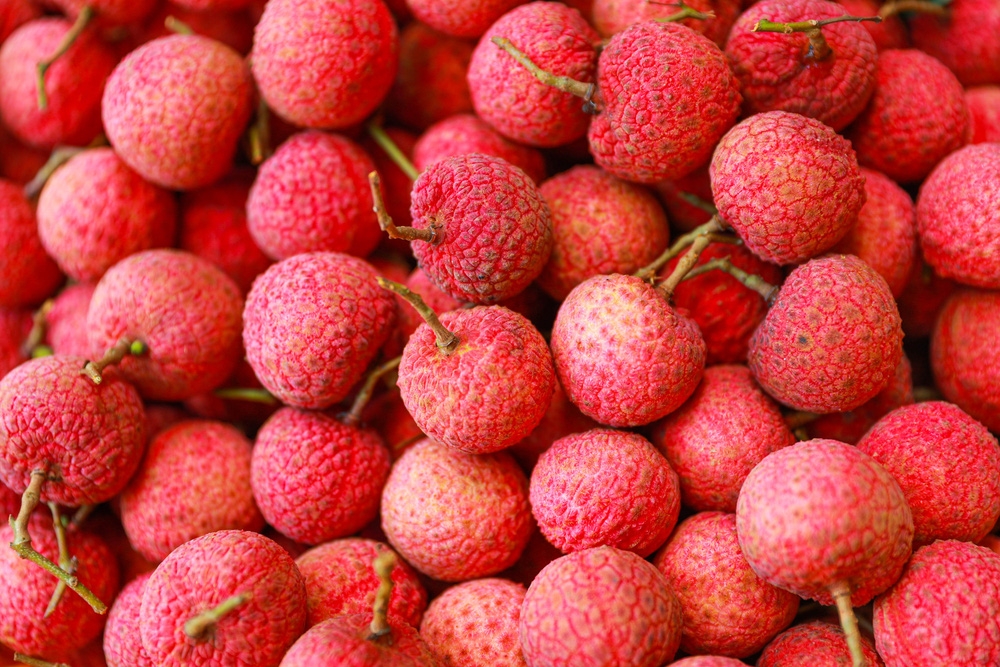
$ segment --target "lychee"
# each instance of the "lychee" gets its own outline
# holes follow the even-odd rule
[[[949,3],[943,16],[930,14],[913,16],[910,25],[914,46],[936,58],[948,67],[965,87],[989,84],[1000,84],[1000,46],[994,36],[1000,28],[1000,9],[991,0],[957,0],[953,3]]]
[[[781,633],[765,647],[758,660],[757,667],[855,667],[843,631],[838,625],[818,620],[798,624]],[[865,667],[884,667],[881,657],[876,651],[874,642],[865,635],[861,635],[861,646],[864,660],[861,664]]]
[[[35,212],[20,188],[12,182],[0,179],[0,234],[4,239],[3,247],[0,251],[0,307],[36,306],[53,294],[65,278],[55,262],[45,251],[38,234]]]

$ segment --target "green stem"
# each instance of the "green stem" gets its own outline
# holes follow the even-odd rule
[[[188,25],[172,15],[168,15],[164,21],[164,24],[167,29],[176,34],[183,35],[194,35],[195,33],[193,29]]]
[[[863,652],[857,620],[851,602],[851,593],[849,585],[845,582],[838,582],[830,587],[829,591],[833,595],[852,659],[852,667],[866,667],[866,662]]]
[[[45,111],[48,106],[48,100],[45,82],[45,76],[48,70],[61,56],[65,54],[80,36],[94,16],[94,9],[88,5],[82,8],[76,20],[54,51],[48,58],[37,63],[36,68],[36,81],[39,109]]]
[[[690,279],[713,270],[721,270],[738,279],[743,285],[759,294],[769,306],[773,303],[779,291],[779,287],[772,285],[759,276],[747,272],[732,264],[727,257],[713,259],[694,269],[685,276],[685,280]]]
[[[725,229],[719,217],[714,215],[709,221],[680,237],[658,257],[650,264],[632,274],[644,280],[650,280],[672,259],[693,243],[699,237],[721,231]]]
[[[71,667],[66,663],[54,663],[15,652],[13,656],[14,661],[32,667]]]
[[[691,7],[682,1],[672,3],[655,3],[658,4],[666,4],[680,8],[677,12],[667,16],[654,19],[659,22],[675,22],[690,18],[701,20],[716,19],[715,11],[701,12]]]
[[[367,124],[367,130],[370,136],[397,166],[412,180],[416,180],[420,173],[415,166],[383,129],[379,123],[374,120]]]
[[[947,10],[946,3],[938,3],[925,0],[891,0],[881,6],[878,12],[878,16],[885,19],[903,12],[910,12],[942,16],[946,14]]]
[[[240,400],[253,402],[270,405],[275,405],[278,401],[272,394],[265,389],[261,388],[230,387],[217,389],[212,393],[219,398],[233,400]]]
[[[223,618],[251,598],[248,593],[242,593],[228,598],[217,606],[199,614],[185,622],[183,626],[183,631],[190,639],[199,640]]]
[[[658,289],[664,294],[668,301],[672,300],[673,294],[677,286],[694,267],[703,251],[712,241],[710,235],[706,234],[697,237],[681,258],[667,279],[658,285]]]
[[[387,620],[389,601],[393,587],[391,575],[397,561],[395,553],[390,550],[385,550],[376,557],[373,564],[374,569],[379,579],[379,586],[376,592],[373,608],[373,618],[370,625],[370,631],[367,640],[375,640],[389,634],[391,630]]]
[[[86,375],[96,384],[100,384],[102,380],[102,372],[108,366],[119,363],[127,355],[139,356],[148,352],[148,348],[143,341],[122,338],[104,354],[102,358],[95,362],[87,360],[80,372]]]
[[[77,563],[70,555],[66,535],[66,529],[60,513],[58,504],[49,501],[48,505],[52,514],[54,531],[57,539],[59,558],[58,566],[70,576],[76,575]],[[67,587],[66,582],[60,579],[44,613],[43,617],[48,618],[53,612],[64,594]]]
[[[21,353],[26,357],[32,357],[35,349],[43,342],[47,326],[47,317],[54,306],[54,299],[50,298],[45,301],[37,311],[33,314],[32,323],[32,327],[27,337],[21,347]]]
[[[760,20],[751,28],[751,32],[777,32],[787,34],[795,32],[801,32],[805,33],[810,43],[810,51],[807,57],[817,60],[823,60],[832,55],[832,50],[822,34],[821,27],[834,23],[850,21],[858,22],[863,21],[871,21],[877,23],[882,21],[881,16],[866,17],[844,16],[825,19],[785,23],[777,23],[765,18]]]
[[[355,399],[349,412],[343,417],[342,421],[349,426],[357,425],[361,421],[361,416],[371,397],[378,381],[385,375],[398,367],[401,360],[401,356],[397,356],[373,370],[366,378],[364,384]]]

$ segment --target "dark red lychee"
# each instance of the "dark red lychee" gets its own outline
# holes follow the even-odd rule
[[[765,647],[758,660],[757,667],[849,667],[854,666],[844,633],[839,626],[823,621],[810,621],[792,627],[780,634]],[[884,667],[882,660],[876,651],[874,642],[865,635],[861,635],[861,643],[865,667]]]
[[[989,142],[1000,142],[1000,86],[991,85],[966,88],[965,97],[969,110],[972,130],[970,143],[975,144]]]
[[[964,86],[1000,84],[1000,45],[994,36],[1000,31],[1000,8],[989,0],[957,0],[953,3],[949,3],[943,16],[931,14],[913,15],[910,25],[914,46],[939,60],[953,72]]]
[[[443,33],[460,38],[478,38],[486,31],[488,27],[509,11],[527,0],[473,0],[457,6],[445,0],[406,0],[406,5],[416,19]]]
[[[45,251],[38,234],[35,212],[20,188],[12,182],[0,179],[0,235],[4,240],[3,247],[0,251],[0,306],[5,307],[35,306],[54,293],[65,278],[54,261]]]
[[[254,27],[257,18],[244,8],[226,7],[225,5],[247,4],[247,0],[237,0],[233,2],[216,2],[220,7],[209,9],[195,9],[190,6],[200,4],[204,6],[206,2],[183,0],[168,0],[156,6],[145,21],[139,39],[144,42],[175,33],[168,25],[175,26],[175,21],[187,26],[195,33],[219,41],[244,56],[248,54],[252,46]],[[69,0],[79,2],[86,0]],[[173,19],[167,22],[168,17]]]
[[[940,277],[924,261],[920,250],[918,236],[918,251],[903,293],[897,298],[897,302],[905,335],[914,338],[928,337],[934,326],[937,315],[950,295],[959,286],[954,281]]]
[[[33,327],[33,315],[29,310],[0,307],[0,378],[28,359],[29,350],[25,350],[25,343]]]

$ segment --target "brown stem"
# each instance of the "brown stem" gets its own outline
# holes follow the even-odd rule
[[[50,67],[63,55],[64,55],[80,36],[94,16],[94,9],[88,5],[83,7],[75,21],[56,48],[54,52],[48,58],[37,63],[36,67],[37,73],[36,83],[38,98],[38,106],[40,110],[45,111],[49,105],[45,83],[45,75]]]
[[[389,601],[393,587],[391,575],[397,561],[395,553],[390,550],[385,550],[376,557],[373,564],[374,569],[379,579],[379,586],[376,592],[373,608],[373,617],[370,627],[370,631],[367,640],[375,640],[389,634],[391,630],[387,618]]]
[[[254,121],[247,130],[248,151],[251,164],[258,166],[271,155],[270,136],[269,109],[266,102],[262,98],[259,103],[256,112]]]
[[[398,367],[401,360],[401,356],[397,356],[381,365],[368,374],[362,387],[356,397],[349,411],[342,419],[343,423],[353,427],[361,421],[361,416],[371,397],[378,381],[385,375]]]
[[[60,513],[58,504],[50,501],[48,505],[52,514],[54,531],[57,539],[59,558],[58,566],[69,575],[75,575],[77,567],[76,559],[72,558],[70,554],[66,537],[66,529]],[[66,583],[60,579],[44,613],[44,618],[48,618],[53,612],[64,594],[67,587]]]
[[[678,7],[680,10],[673,14],[667,16],[654,19],[659,22],[675,22],[690,18],[701,20],[716,19],[715,11],[701,12],[691,7],[682,1],[671,3],[650,3],[653,4],[663,4]]]
[[[275,405],[278,401],[272,394],[265,389],[259,388],[230,387],[217,389],[212,393],[219,398],[233,400],[240,400],[253,402],[270,405]]]
[[[220,604],[193,617],[184,623],[183,628],[185,635],[194,640],[201,640],[223,618],[244,603],[250,598],[249,593],[242,593],[228,598]]]
[[[45,334],[47,326],[47,317],[54,305],[54,299],[49,298],[45,301],[33,315],[32,327],[21,348],[21,353],[26,357],[31,357],[35,348],[42,344]]]
[[[806,57],[819,61],[827,58],[833,53],[822,33],[821,28],[829,24],[848,21],[871,21],[877,23],[883,21],[880,16],[867,17],[843,16],[825,19],[785,23],[773,22],[766,18],[759,21],[751,28],[751,32],[778,32],[788,34],[795,32],[801,32],[805,33],[810,43],[810,50]]]
[[[768,306],[772,305],[779,291],[779,287],[772,285],[756,274],[750,274],[731,263],[726,256],[721,258],[714,258],[690,271],[684,279],[690,279],[713,270],[721,270],[736,278],[746,287],[756,292],[764,299]]]
[[[400,284],[386,279],[377,275],[377,280],[380,286],[399,295],[409,303],[416,310],[435,333],[437,347],[447,354],[457,349],[459,340],[456,335],[444,327],[437,315],[423,300],[420,295]]]
[[[820,415],[814,413],[801,411],[795,411],[784,415],[784,420],[789,429],[794,431],[794,430],[807,425],[819,419]]]
[[[139,356],[146,353],[148,349],[144,342],[123,337],[105,353],[101,359],[95,362],[87,360],[80,372],[86,375],[96,384],[100,384],[102,380],[102,372],[107,366],[117,364],[127,355]]]
[[[427,229],[421,229],[405,226],[400,228],[394,224],[385,207],[381,189],[381,179],[376,171],[372,171],[369,175],[369,179],[373,200],[373,209],[377,216],[380,228],[388,234],[390,238],[408,240],[406,241],[419,240],[438,244],[441,240],[441,236],[438,232],[439,226],[433,224]]]
[[[724,231],[725,227],[718,216],[714,216],[709,221],[697,227],[690,232],[680,237],[658,257],[650,264],[636,271],[633,275],[644,280],[652,280],[661,268],[701,236],[718,232]]]
[[[71,667],[66,663],[54,663],[15,652],[13,656],[14,661],[32,667]]]
[[[79,507],[67,523],[65,520],[64,523],[69,530],[77,530],[92,513],[97,506],[93,504],[87,504]]]
[[[942,16],[946,14],[947,10],[946,5],[924,0],[891,0],[881,6],[878,12],[878,16],[885,19],[903,12],[912,12]]]
[[[669,302],[672,299],[675,289],[684,278],[694,267],[703,251],[711,243],[711,239],[709,235],[702,235],[697,237],[687,251],[680,259],[674,269],[665,281],[656,286],[664,295]]]
[[[942,395],[937,389],[931,386],[917,386],[913,388],[913,393],[914,401],[918,403],[920,402],[935,401],[942,400]]]
[[[574,95],[588,101],[592,98],[595,88],[595,84],[580,81],[567,76],[558,76],[539,67],[525,54],[511,43],[509,39],[497,36],[491,38],[492,42],[512,56],[517,62],[527,69],[533,76],[544,84]]]
[[[852,667],[866,667],[866,661],[863,653],[861,639],[857,621],[851,602],[851,593],[849,585],[845,582],[838,582],[829,587],[829,592],[833,595],[843,631],[844,631],[852,659]]]
[[[376,120],[373,120],[367,124],[367,130],[369,134],[382,150],[386,153],[393,163],[401,169],[411,180],[416,180],[420,173],[411,161],[388,135]]]
[[[188,25],[172,15],[168,15],[164,21],[164,26],[170,31],[176,34],[183,35],[194,35],[195,33],[193,29]]]

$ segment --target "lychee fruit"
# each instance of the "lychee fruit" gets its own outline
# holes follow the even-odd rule
[[[142,593],[151,573],[145,573],[134,579],[124,586],[109,611],[103,637],[103,648],[108,667],[156,667],[142,647],[139,629],[139,621]]]
[[[855,667],[852,659],[843,630],[838,626],[828,622],[817,620],[798,624],[781,633],[765,647],[757,662],[757,667]],[[860,663],[865,667],[884,667],[881,657],[876,651],[874,642],[865,635],[860,636],[864,661]]]
[[[478,38],[486,31],[488,27],[513,8],[523,4],[527,0],[474,0],[457,6],[445,0],[406,0],[406,5],[416,19],[439,31],[451,36],[463,38]]]
[[[38,234],[35,212],[20,188],[12,182],[0,179],[0,234],[4,239],[3,247],[0,251],[0,307],[36,306],[53,294],[65,278],[55,262],[45,251]]]
[[[607,38],[635,23],[654,19],[676,21],[703,34],[722,48],[731,29],[741,10],[741,3],[737,0],[695,0],[684,5],[667,3],[651,2],[644,0],[592,0],[593,25],[602,36]],[[703,16],[683,17],[685,7]]]
[[[965,97],[969,109],[972,128],[970,143],[975,144],[989,142],[1000,142],[1000,86],[994,85],[985,85],[966,88]]]
[[[947,5],[944,15],[914,15],[910,23],[911,36],[915,47],[939,60],[950,69],[965,87],[1000,83],[1000,45],[994,37],[1000,29],[1000,9],[991,0],[957,0]]]

